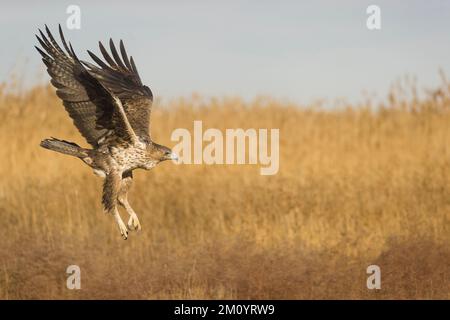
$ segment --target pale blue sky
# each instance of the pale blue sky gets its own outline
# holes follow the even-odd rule
[[[352,101],[359,100],[363,90],[383,96],[393,81],[406,74],[416,75],[420,87],[432,87],[439,83],[438,69],[442,68],[450,76],[450,1],[349,1],[138,1],[76,1],[51,1],[45,0],[29,3],[2,1],[0,13],[0,36],[2,40],[0,72],[0,81],[7,81],[12,71],[23,75],[27,84],[48,81],[33,45],[37,44],[33,34],[46,23],[55,31],[59,22],[64,26],[66,35],[81,58],[87,59],[86,48],[98,53],[97,40],[107,41],[110,37],[124,40],[129,54],[134,56],[143,81],[149,85],[156,96],[166,98],[188,96],[195,91],[208,96],[239,95],[249,99],[261,94],[306,104],[317,98],[348,98]],[[371,3],[381,7],[382,28],[379,32],[366,29],[366,9]],[[67,30],[64,25],[67,18],[66,9],[71,3],[81,6],[81,30]]]

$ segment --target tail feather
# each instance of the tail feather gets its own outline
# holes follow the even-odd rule
[[[72,142],[67,141],[58,139],[52,137],[52,138],[48,139],[44,139],[40,144],[41,147],[54,151],[65,154],[82,158],[87,156],[87,154],[86,150],[82,148],[78,145]]]

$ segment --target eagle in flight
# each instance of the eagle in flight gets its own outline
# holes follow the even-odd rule
[[[152,141],[150,135],[150,118],[153,96],[149,87],[143,85],[132,57],[128,57],[122,40],[119,47],[120,56],[111,38],[110,43],[112,58],[100,41],[99,46],[105,62],[88,50],[88,53],[97,65],[79,60],[74,51],[71,44],[67,44],[60,25],[59,32],[65,51],[58,45],[47,26],[45,26],[46,36],[40,29],[36,36],[42,49],[36,46],[51,78],[51,82],[74,124],[93,149],[83,148],[73,142],[52,138],[43,140],[40,145],[44,148],[79,158],[93,169],[94,173],[104,178],[102,201],[105,211],[113,215],[123,238],[127,239],[129,230],[140,230],[141,226],[136,214],[128,202],[127,197],[133,178],[132,171],[139,168],[148,170],[165,160],[177,160],[177,156],[168,148]],[[123,223],[118,210],[118,205],[124,207],[129,216],[127,226]]]

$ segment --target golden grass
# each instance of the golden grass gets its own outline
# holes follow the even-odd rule
[[[422,100],[401,98],[400,91],[391,93],[388,105],[372,111],[371,104],[327,110],[314,106],[302,107],[265,99],[245,103],[238,99],[202,99],[196,96],[162,104],[154,103],[152,135],[160,143],[173,146],[169,139],[173,129],[181,127],[192,129],[193,120],[203,120],[203,128],[280,128],[280,172],[274,176],[259,176],[259,166],[222,166],[162,164],[150,172],[137,171],[130,201],[139,215],[143,228],[139,234],[132,233],[126,242],[121,239],[112,217],[103,214],[101,206],[101,179],[93,175],[90,169],[77,159],[47,151],[38,146],[41,139],[54,136],[86,145],[66,114],[51,88],[37,87],[29,91],[12,94],[0,89],[0,210],[2,242],[0,246],[0,299],[22,299],[137,298],[141,299],[288,298],[384,299],[401,298],[450,298],[450,214],[450,92],[445,84]],[[382,273],[382,289],[371,291],[366,288],[366,267],[378,263]],[[81,290],[66,290],[66,269],[71,263],[81,266]]]

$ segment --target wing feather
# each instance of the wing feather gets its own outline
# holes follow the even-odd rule
[[[110,49],[115,61],[120,69],[125,70],[126,70],[126,67],[122,61],[122,60],[119,55],[115,47],[114,43],[112,39],[110,39]]]
[[[62,99],[66,110],[80,132],[92,146],[97,147],[99,140],[111,131],[119,138],[131,143],[135,143],[137,138],[127,118],[122,105],[116,96],[98,80],[92,76],[77,57],[71,44],[65,41],[61,26],[59,26],[59,32],[65,51],[57,43],[47,26],[45,26],[47,36],[39,29],[40,38],[37,34],[36,36],[42,48],[35,47],[40,54],[50,76],[52,85],[57,89],[56,92],[57,96]]]
[[[123,60],[126,66],[126,68],[132,70],[131,65],[128,58],[127,53],[122,40],[120,40],[120,49],[122,57]]]
[[[102,54],[104,58],[108,63],[112,69],[117,68],[118,68],[117,64],[115,62],[110,56],[106,49],[104,47],[102,43],[100,41],[99,43],[99,47]]]
[[[150,123],[151,108],[153,100],[153,95],[149,87],[143,85],[132,57],[128,58],[123,41],[120,41],[120,56],[111,38],[110,43],[111,56],[107,51],[103,45],[99,41],[99,49],[105,61],[103,61],[97,56],[88,50],[88,52],[91,57],[98,66],[92,64],[87,62],[82,62],[88,69],[89,73],[102,83],[110,91],[119,98],[122,104],[127,118],[136,135],[145,140],[150,141],[149,127]]]

